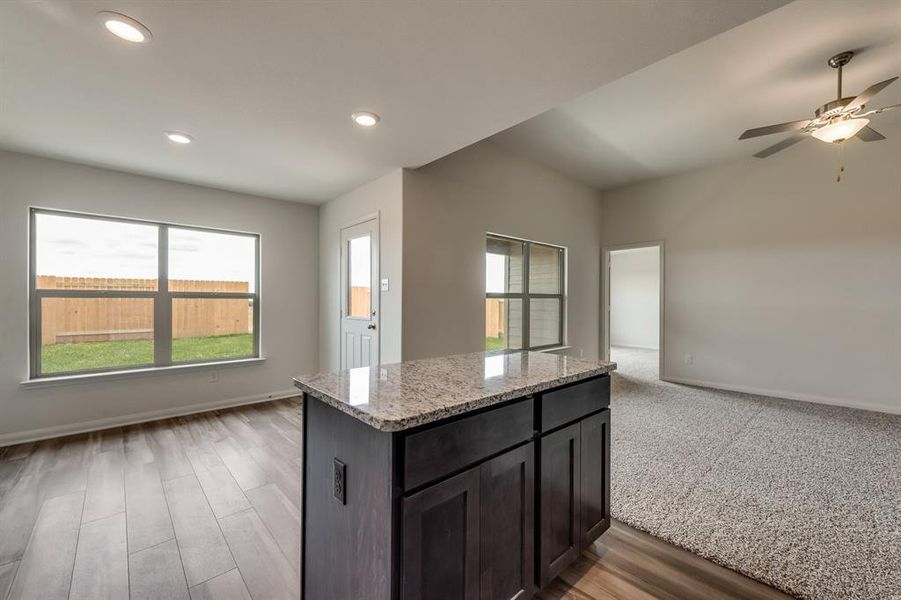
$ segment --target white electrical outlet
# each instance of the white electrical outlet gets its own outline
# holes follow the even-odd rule
[[[212,370],[208,372],[208,380],[211,384],[212,383],[218,382],[219,378],[219,376],[218,371]]]
[[[693,363],[693,355],[691,354],[685,354],[684,357],[684,363],[687,365],[692,365]]]

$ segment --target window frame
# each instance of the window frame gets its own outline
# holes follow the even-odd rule
[[[62,378],[96,374],[159,370],[185,366],[224,363],[240,363],[260,358],[261,286],[261,237],[258,233],[199,226],[31,206],[29,210],[29,233],[28,274],[29,380]],[[45,214],[105,221],[157,226],[158,235],[158,251],[157,291],[37,289],[36,259],[37,255],[36,221],[39,214]],[[104,298],[151,299],[153,303],[153,363],[49,373],[41,373],[41,324],[42,298]],[[169,259],[168,235],[171,228],[250,237],[254,239],[254,271],[255,283],[253,292],[175,292],[168,289],[168,267]],[[173,336],[172,323],[173,301],[179,298],[243,299],[252,301],[252,353],[245,356],[191,361],[173,361],[171,356]]]
[[[490,239],[523,244],[523,262],[522,269],[523,273],[522,292],[509,292],[495,293],[485,292],[485,299],[520,299],[522,303],[522,347],[518,349],[505,348],[505,351],[537,351],[563,347],[566,343],[566,316],[567,312],[566,295],[566,271],[567,247],[488,232],[485,237],[486,242]],[[549,293],[531,293],[529,289],[530,285],[530,266],[531,250],[533,246],[539,246],[551,248],[559,251],[559,260],[560,292],[555,294]],[[558,299],[560,303],[560,311],[558,329],[558,342],[536,346],[531,346],[531,320],[530,303],[531,299]]]

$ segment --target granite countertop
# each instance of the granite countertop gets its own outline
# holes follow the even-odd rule
[[[594,361],[547,353],[533,352],[500,353],[495,351],[472,353],[298,377],[293,380],[299,389],[381,431],[399,431],[612,371],[616,369],[616,363]]]

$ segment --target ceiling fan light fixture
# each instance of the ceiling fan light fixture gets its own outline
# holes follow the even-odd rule
[[[793,121],[746,130],[739,136],[740,140],[780,133],[794,132],[796,134],[754,154],[758,159],[767,157],[805,139],[808,133],[819,140],[828,143],[839,144],[854,136],[864,142],[878,142],[887,138],[869,126],[869,121],[866,117],[897,108],[901,108],[901,104],[872,109],[865,112],[867,106],[876,94],[899,79],[899,75],[873,84],[855,96],[842,96],[842,70],[854,55],[854,51],[845,51],[828,59],[828,65],[837,70],[837,91],[836,98],[815,110],[814,119]]]
[[[869,124],[869,119],[863,118],[853,118],[836,121],[815,130],[810,133],[814,137],[824,142],[831,143],[840,143],[852,137]]]

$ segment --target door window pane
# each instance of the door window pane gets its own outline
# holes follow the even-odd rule
[[[348,288],[347,293],[348,317],[372,318],[371,309],[371,237],[367,235],[351,239],[348,243]]]
[[[256,251],[256,238],[252,236],[171,227],[168,233],[168,262],[169,290],[177,292],[228,292],[255,293]]]
[[[38,212],[35,217],[35,289],[154,291],[158,289],[158,226]]]
[[[560,344],[561,302],[558,298],[532,298],[530,302],[529,314],[530,322],[529,338],[531,348],[553,344]]]
[[[152,365],[154,361],[153,336],[153,300],[149,298],[45,298],[41,298],[40,357],[41,374],[50,374]]]
[[[253,303],[252,299],[212,298],[174,298],[172,302],[172,362],[191,362],[249,357],[254,355],[253,334]]]
[[[500,298],[486,298],[486,319],[485,350],[522,349],[523,304],[522,299]]]
[[[487,241],[486,254],[486,293],[521,293],[523,289],[523,263],[524,243],[514,240],[488,237]]]
[[[529,255],[529,292],[537,294],[561,294],[561,263],[562,249],[538,244],[531,244]]]

